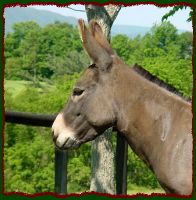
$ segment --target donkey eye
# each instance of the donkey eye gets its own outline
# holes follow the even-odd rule
[[[97,67],[96,64],[94,64],[94,63],[90,65],[89,68],[96,68]]]
[[[75,88],[73,91],[73,96],[79,96],[85,91],[79,88]]]

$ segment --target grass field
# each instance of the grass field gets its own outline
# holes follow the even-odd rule
[[[25,89],[27,85],[28,87],[29,83],[28,81],[24,81],[10,80],[4,80],[4,88],[5,92],[8,92],[12,94],[12,96],[15,96]]]
[[[32,86],[33,88],[32,82],[27,81],[15,80],[4,80],[4,90],[12,95],[12,97],[15,97],[16,96],[21,92],[28,86]],[[41,82],[39,83],[41,87],[36,89],[38,89],[38,91],[44,90],[42,89],[46,88],[49,89],[53,87],[47,83],[43,82]]]
[[[130,195],[136,194],[139,193],[149,194],[154,193],[165,193],[165,191],[163,189],[159,188],[154,189],[140,186],[135,185],[131,184],[132,185],[128,185],[128,187],[127,194]]]

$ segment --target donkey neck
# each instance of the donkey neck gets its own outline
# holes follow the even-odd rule
[[[116,87],[117,87],[115,95],[117,108],[119,111],[117,114],[117,127],[119,131],[123,133],[131,147],[136,151],[136,153],[150,165],[153,158],[153,154],[152,150],[154,145],[156,144],[157,148],[155,149],[161,152],[161,148],[164,148],[165,144],[172,138],[175,133],[172,133],[173,125],[177,127],[176,120],[179,114],[186,122],[185,117],[189,121],[191,121],[191,106],[187,102],[183,100],[179,97],[172,93],[147,80],[141,76],[131,69],[126,67],[127,66],[122,66],[118,73]],[[184,128],[191,131],[191,124],[188,122]],[[184,134],[183,129],[181,134]]]

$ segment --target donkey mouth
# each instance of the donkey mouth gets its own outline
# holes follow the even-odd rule
[[[54,142],[56,147],[59,149],[72,149],[79,148],[80,144],[80,142],[74,137],[72,136],[71,138],[70,136],[68,137],[63,133],[62,133],[57,136],[59,137],[53,138],[53,140]]]

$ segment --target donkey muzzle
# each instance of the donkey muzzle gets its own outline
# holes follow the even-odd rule
[[[57,148],[64,149],[75,148],[77,148],[81,145],[75,136],[75,132],[70,128],[66,126],[66,123],[63,117],[63,113],[59,113],[56,118],[52,126],[52,127],[53,140]]]

